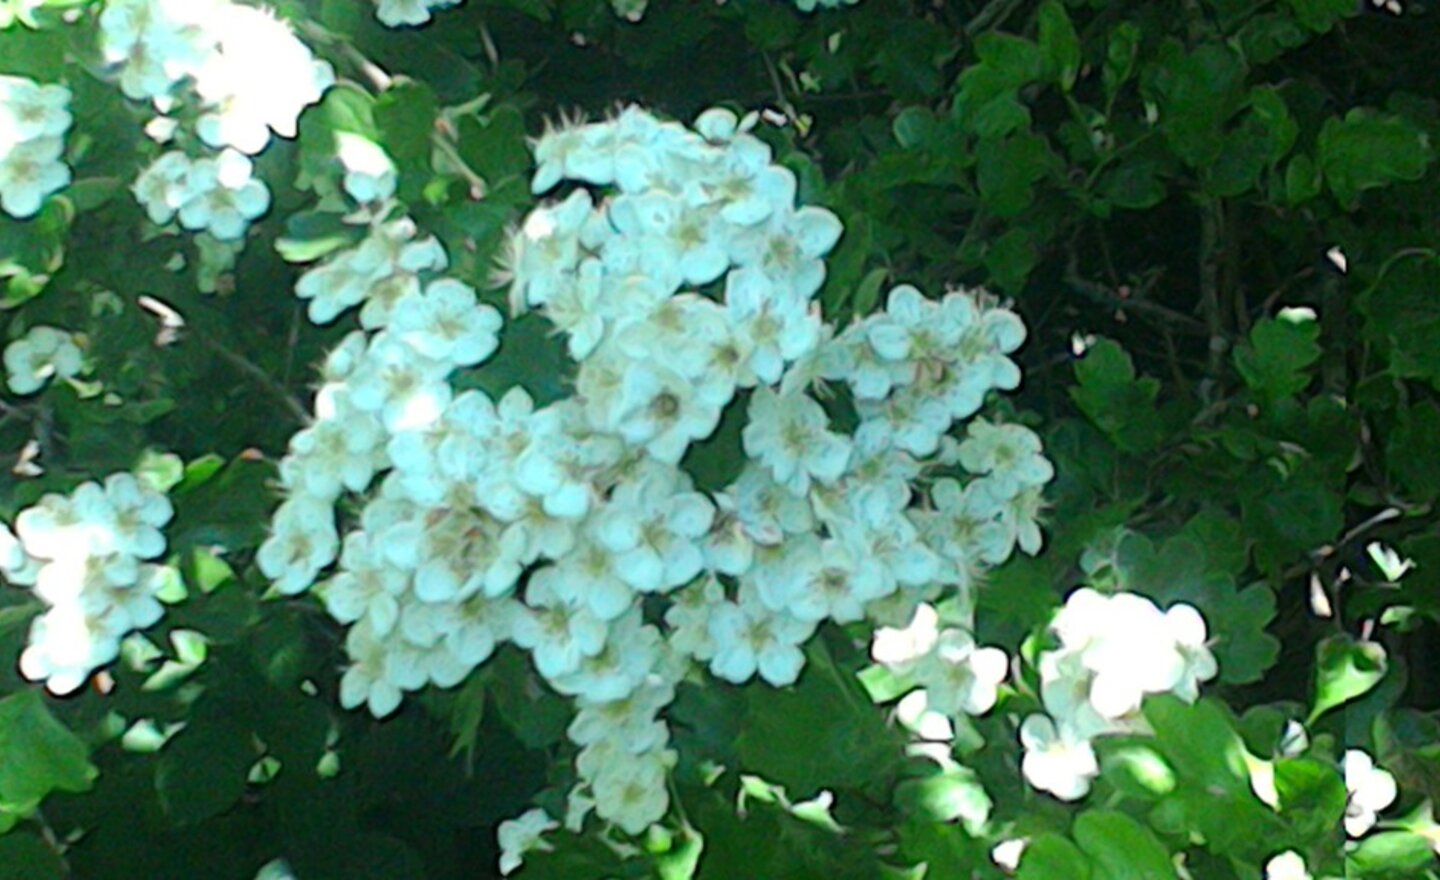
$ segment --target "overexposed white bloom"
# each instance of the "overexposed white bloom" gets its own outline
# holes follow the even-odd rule
[[[1376,765],[1372,757],[1361,749],[1348,749],[1344,755],[1343,768],[1348,795],[1344,823],[1347,835],[1351,837],[1361,837],[1378,822],[1378,814],[1391,805],[1397,797],[1398,789],[1393,775]]]
[[[47,610],[33,621],[27,645],[20,658],[20,672],[28,679],[45,682],[51,693],[67,694],[82,686],[94,670],[116,658],[121,640],[130,631],[151,626],[164,615],[158,596],[175,573],[168,568],[140,561],[162,555],[167,544],[160,530],[174,515],[169,499],[125,472],[108,476],[103,484],[85,481],[67,497],[51,492],[16,516],[14,538],[7,529],[0,529],[0,572],[17,585],[28,585],[45,604]]]
[[[1091,782],[1099,773],[1097,758],[1089,741],[1044,715],[1031,715],[1026,718],[1020,728],[1020,739],[1025,751],[1022,760],[1022,771],[1027,781],[1036,788],[1050,793],[1062,800],[1071,801],[1079,799],[1089,792]]]
[[[1265,880],[1312,880],[1312,876],[1308,871],[1303,857],[1297,852],[1293,850],[1288,850],[1269,859],[1265,866]]]

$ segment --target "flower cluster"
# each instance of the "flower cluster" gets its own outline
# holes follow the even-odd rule
[[[209,232],[214,238],[224,241],[234,241],[242,238],[250,221],[264,214],[270,203],[269,191],[264,182],[253,176],[253,164],[244,154],[232,149],[226,149],[213,158],[192,159],[178,150],[165,153],[143,171],[131,188],[152,221],[162,225],[176,219],[188,230]]]
[[[0,209],[15,218],[28,218],[38,212],[46,197],[67,185],[71,179],[70,170],[63,160],[64,135],[71,125],[72,117],[68,109],[72,94],[63,86],[39,83],[23,77],[0,76]]]
[[[574,365],[573,395],[541,406],[519,386],[495,398],[453,377],[486,361],[497,349],[501,315],[461,282],[441,277],[447,256],[377,190],[347,188],[369,226],[364,242],[307,271],[296,289],[319,324],[358,306],[361,327],[327,358],[313,425],[296,435],[280,469],[288,493],[257,561],[282,593],[299,593],[316,582],[330,615],[350,626],[340,700],[385,716],[412,690],[456,685],[506,641],[528,653],[539,676],[578,708],[567,734],[579,751],[566,826],[579,828],[590,810],[629,833],[640,833],[668,809],[667,774],[676,759],[664,714],[681,680],[703,666],[727,681],[790,685],[804,669],[803,645],[823,623],[903,622],[947,589],[967,592],[977,573],[1020,549],[1038,551],[1038,488],[1052,476],[1034,434],[1020,426],[976,422],[962,441],[941,442],[955,421],[974,415],[989,390],[1015,388],[1019,373],[1007,356],[1025,336],[1020,320],[979,292],[957,292],[933,302],[909,286],[892,291],[889,309],[836,335],[814,303],[842,225],[829,210],[796,206],[796,179],[751,130],[757,120],[720,109],[706,111],[691,129],[631,107],[608,121],[550,129],[535,143],[537,194],[570,180],[570,194],[534,209],[510,238],[502,274],[513,312],[536,311],[558,329]],[[966,711],[985,711],[1004,672],[1004,657],[947,630],[935,651],[933,688]],[[728,485],[704,492],[681,463],[733,404],[742,420],[739,475]],[[859,420],[853,433],[837,430],[826,404],[849,388]],[[335,504],[347,491],[360,496],[354,523],[337,527]]]
[[[167,152],[144,171],[132,189],[154,221],[162,224],[177,216],[182,226],[193,231],[207,231],[221,240],[239,240],[249,222],[269,208],[269,191],[254,177],[248,157],[263,152],[273,136],[295,137],[300,112],[317,101],[335,80],[332,66],[315,58],[284,22],[262,9],[222,0],[110,0],[100,18],[100,48],[107,62],[117,69],[122,91],[135,100],[150,100],[163,114],[190,103],[196,112],[195,134],[218,155],[193,159],[178,151]]]
[[[458,5],[462,0],[374,0],[376,7],[376,16],[381,23],[390,28],[421,25],[429,21],[434,11]]]
[[[262,9],[222,0],[110,0],[100,18],[100,47],[106,61],[118,68],[120,84],[126,95],[137,100],[150,100],[166,110],[174,104],[176,87],[187,80],[200,110],[196,131],[205,142],[216,149],[231,147],[252,156],[265,148],[272,134],[294,138],[298,117],[305,107],[316,102],[335,79],[330,64],[316,59],[285,23]]]
[[[1147,598],[1131,593],[1105,595],[1087,587],[1074,591],[1050,625],[1061,646],[1040,656],[1041,698],[1047,714],[1031,714],[1021,725],[1020,738],[1025,750],[1021,768],[1029,783],[1066,801],[1084,797],[1099,769],[1091,741],[1099,735],[1141,730],[1139,712],[1144,696],[1168,692],[1192,703],[1198,696],[1199,683],[1213,678],[1219,669],[1206,644],[1206,624],[1198,610],[1180,603],[1163,612]]]
[[[144,485],[130,473],[116,473],[101,483],[85,482],[67,496],[50,493],[15,517],[14,534],[0,524],[0,572],[13,584],[29,587],[49,607],[32,623],[28,644],[20,659],[20,670],[29,680],[44,680],[51,693],[67,694],[82,686],[92,671],[117,657],[121,640],[129,631],[153,625],[164,613],[157,594],[167,580],[165,567],[148,562],[163,554],[166,544],[161,528],[172,518],[172,508],[167,496]]]
[[[4,351],[3,360],[9,389],[15,394],[26,395],[36,393],[52,378],[70,378],[79,374],[83,366],[83,356],[74,335],[65,330],[43,325],[38,325],[29,329],[26,335],[10,343]]]

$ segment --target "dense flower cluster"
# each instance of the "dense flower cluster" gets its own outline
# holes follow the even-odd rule
[[[149,562],[163,554],[166,544],[161,528],[172,518],[172,507],[165,495],[147,487],[129,473],[116,473],[100,484],[86,481],[67,496],[49,493],[16,517],[13,534],[0,524],[0,573],[13,584],[29,587],[49,607],[33,621],[27,647],[20,657],[20,670],[29,680],[44,680],[51,693],[67,694],[82,686],[92,671],[117,657],[121,638],[132,630],[149,627],[164,614],[157,594],[166,581],[166,568]]]
[[[8,388],[15,394],[26,395],[36,393],[52,378],[70,378],[79,374],[83,366],[83,356],[74,335],[67,331],[44,325],[34,326],[22,337],[13,341],[5,348],[3,359]]]
[[[196,111],[195,134],[218,155],[195,159],[177,151],[164,154],[143,172],[132,189],[157,224],[178,216],[181,225],[193,231],[207,231],[221,240],[239,240],[249,222],[269,208],[269,193],[262,181],[252,178],[249,158],[265,149],[273,135],[295,137],[300,112],[317,101],[335,80],[333,68],[313,55],[284,22],[265,10],[223,0],[109,0],[100,17],[100,48],[104,57],[117,71],[122,90],[133,99],[151,101],[163,114],[191,104]]]
[[[955,421],[975,415],[989,390],[1015,388],[1020,375],[1008,356],[1025,337],[1019,319],[978,292],[954,292],[935,302],[911,287],[895,288],[886,311],[834,334],[814,302],[842,224],[826,209],[796,206],[796,179],[750,131],[756,120],[718,109],[703,113],[692,130],[632,107],[609,121],[551,129],[535,143],[537,194],[568,180],[582,186],[532,212],[511,237],[502,272],[514,312],[536,310],[561,332],[575,366],[574,395],[541,407],[519,386],[495,399],[478,390],[455,391],[451,376],[492,356],[501,315],[462,283],[441,277],[447,256],[377,191],[349,188],[369,229],[364,241],[306,272],[296,289],[319,324],[358,306],[361,327],[328,357],[312,425],[295,436],[280,471],[289,493],[258,556],[262,571],[286,594],[306,590],[339,558],[320,590],[330,614],[350,626],[341,702],[384,715],[425,684],[454,686],[507,641],[528,652],[540,676],[578,707],[568,735],[579,751],[567,825],[578,828],[590,810],[630,833],[640,833],[668,809],[667,774],[676,759],[663,713],[694,664],[732,682],[793,683],[805,664],[802,647],[822,623],[902,622],[946,589],[967,592],[976,573],[1021,549],[1038,551],[1038,490],[1053,474],[1034,434],[1021,426],[974,421],[962,441],[941,441]],[[975,648],[964,631],[939,633],[932,666],[936,696],[970,712],[988,709],[1005,666],[1003,652]],[[743,408],[740,475],[720,491],[700,491],[681,463],[691,445],[710,436],[731,404]],[[848,387],[859,423],[852,432],[838,431],[823,404]],[[333,511],[345,492],[365,494],[356,523],[342,534]]]
[[[1131,593],[1105,595],[1087,587],[1074,591],[1050,625],[1061,646],[1040,656],[1041,697],[1046,713],[1028,716],[1021,725],[1020,738],[1025,751],[1021,769],[1029,783],[1066,801],[1084,797],[1099,770],[1092,744],[1094,737],[1110,733],[1134,732],[1143,728],[1138,713],[1144,696],[1168,692],[1192,703],[1198,696],[1199,684],[1217,675],[1217,663],[1206,645],[1206,624],[1198,610],[1180,603],[1163,612],[1144,596]]]
[[[68,108],[71,98],[71,92],[63,86],[39,83],[23,77],[0,76],[0,209],[15,218],[27,218],[38,212],[46,197],[67,185],[71,179],[70,168],[63,162],[64,136],[73,121]]]

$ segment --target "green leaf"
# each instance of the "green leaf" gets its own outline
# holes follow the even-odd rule
[[[1081,65],[1081,50],[1078,36],[1064,6],[1057,0],[1046,0],[1038,11],[1038,41],[1041,54],[1044,58],[1047,70],[1064,91],[1069,92],[1074,86]]]
[[[462,117],[458,124],[458,151],[469,167],[491,184],[510,176],[523,174],[531,166],[531,157],[526,142],[526,126],[520,111],[510,104],[500,106],[484,120],[476,116]]]
[[[1321,350],[1318,341],[1320,329],[1312,313],[1307,316],[1289,317],[1284,312],[1279,319],[1264,319],[1253,326],[1246,346],[1236,349],[1234,356],[1236,366],[1244,380],[1266,406],[1304,390],[1311,380],[1308,368],[1320,359]]]
[[[903,749],[899,732],[886,726],[855,678],[835,667],[819,639],[812,641],[807,652],[808,665],[795,685],[781,690],[758,684],[746,688],[747,717],[736,745],[742,771],[757,774],[783,786],[797,798],[807,798],[822,789],[844,785],[865,789],[879,788],[895,773]]]
[[[993,807],[991,799],[973,770],[962,766],[943,768],[930,763],[925,777],[903,780],[895,789],[895,803],[907,814],[933,822],[942,823],[961,821],[970,833],[977,836],[981,833]]]
[[[1331,709],[1364,695],[1379,683],[1389,668],[1385,649],[1377,642],[1357,641],[1346,635],[1336,635],[1318,642],[1316,649],[1316,681],[1313,708],[1308,719],[1310,723]]]
[[[1142,877],[1148,880],[1160,880],[1177,876],[1168,851],[1152,832],[1125,814],[1112,811],[1090,810],[1077,817],[1072,833],[1078,844],[1093,860],[1095,880],[1128,880]]]
[[[1291,758],[1276,761],[1273,769],[1278,808],[1284,818],[1306,839],[1320,841],[1329,838],[1344,816],[1347,800],[1347,792],[1344,780],[1333,763],[1309,758]]]
[[[1034,199],[1033,184],[1047,175],[1058,159],[1045,139],[1027,132],[1022,132],[1005,138],[981,140],[977,148],[977,181],[982,199],[988,208],[1000,217],[1013,217],[1025,209]]]
[[[0,810],[24,813],[34,808],[52,791],[82,792],[89,789],[99,772],[89,759],[89,750],[85,743],[52,715],[38,691],[31,689],[0,699]]]
[[[1166,186],[1160,175],[1164,167],[1159,160],[1147,158],[1132,158],[1124,161],[1104,173],[1098,185],[1098,193],[1110,203],[1118,207],[1138,210],[1152,207],[1163,201],[1166,195]]]
[[[1324,33],[1330,30],[1340,19],[1356,15],[1360,9],[1356,4],[1347,0],[1286,0],[1286,4],[1292,11],[1296,19],[1304,26],[1317,33]]]
[[[340,249],[358,243],[364,236],[365,228],[345,223],[341,215],[326,211],[301,211],[286,217],[284,234],[276,240],[275,245],[277,251],[285,261],[292,263],[312,263]]]
[[[1089,860],[1084,853],[1066,838],[1052,832],[1048,832],[1033,837],[1023,851],[1016,874],[1017,880],[1089,880],[1096,875]]]
[[[1333,539],[1343,527],[1342,494],[1312,462],[1304,462],[1288,475],[1282,476],[1269,467],[1254,473],[1244,486],[1241,495],[1242,524],[1255,543],[1255,560],[1263,572],[1274,573],[1281,571],[1296,558]]]
[[[1434,843],[1427,836],[1408,831],[1386,831],[1368,835],[1346,858],[1346,877],[1351,878],[1390,878],[1394,880],[1407,880],[1424,876],[1421,872],[1435,865]]]
[[[341,168],[336,159],[338,149],[336,135],[343,132],[378,141],[379,133],[375,119],[375,100],[369,93],[353,83],[342,82],[327,90],[321,102],[301,116],[299,127],[299,154],[296,187],[303,190],[314,190],[321,196],[339,196]]]
[[[1433,157],[1433,151],[1428,136],[1403,117],[1385,114],[1366,108],[1354,108],[1344,118],[1332,117],[1325,121],[1317,140],[1317,162],[1332,193],[1346,208],[1355,207],[1361,192],[1390,185],[1398,181],[1413,181],[1421,178]]]
[[[1071,397],[1086,416],[1124,451],[1140,454],[1158,446],[1166,433],[1156,406],[1160,383],[1151,377],[1137,378],[1131,357],[1113,340],[1101,340],[1087,350],[1085,357],[1077,361],[1075,368],[1077,385],[1070,390]]]
[[[992,282],[1007,293],[1015,294],[1021,290],[1039,259],[1039,253],[1030,234],[1022,227],[1016,226],[991,243],[985,255],[985,264],[991,275]]]
[[[1290,161],[1285,170],[1285,199],[1288,204],[1295,205],[1312,199],[1319,195],[1322,187],[1322,179],[1320,171],[1311,158],[1304,154],[1297,154]]]
[[[1422,379],[1440,389],[1440,299],[1435,294],[1440,288],[1440,258],[1422,257],[1401,258],[1360,297],[1359,306],[1366,316],[1365,336],[1381,344],[1388,358],[1391,372],[1398,377]]]
[[[1440,407],[1429,401],[1421,401],[1412,406],[1398,409],[1396,427],[1390,433],[1386,449],[1386,462],[1388,469],[1408,494],[1411,500],[1422,503],[1432,501],[1440,492],[1440,457],[1434,454],[1435,438],[1440,437]]]
[[[251,731],[238,718],[227,722],[208,713],[201,723],[194,723],[178,734],[164,748],[155,769],[155,784],[163,810],[176,825],[195,824],[225,811],[238,801],[245,789],[247,773],[258,756],[252,744]]]
[[[436,96],[429,86],[419,81],[402,79],[381,95],[374,108],[374,116],[382,144],[391,155],[401,173],[401,191],[406,200],[414,201],[433,175],[431,162],[432,146],[431,140],[439,114],[439,106]]]
[[[1173,40],[1163,46],[1158,61],[1150,71],[1150,90],[1160,109],[1160,128],[1175,151],[1186,163],[1198,167],[1211,164],[1220,156],[1224,143],[1224,126],[1241,106],[1244,98],[1243,87],[1247,71],[1243,60],[1227,46],[1207,42],[1188,54]]]
[[[690,830],[668,836],[664,851],[651,853],[660,880],[690,880],[695,876],[704,848],[704,838],[696,831]]]

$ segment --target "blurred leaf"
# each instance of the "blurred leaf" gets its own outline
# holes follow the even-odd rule
[[[1037,14],[1039,25],[1038,43],[1048,71],[1064,91],[1070,91],[1074,85],[1081,65],[1081,50],[1078,35],[1063,5],[1057,0],[1048,0],[1041,5]]]
[[[82,792],[89,789],[100,771],[89,761],[89,750],[84,742],[54,717],[37,690],[30,689],[0,699],[0,810],[25,812],[35,807],[52,791]]]
[[[1152,832],[1123,813],[1090,809],[1077,818],[1072,832],[1078,844],[1091,858],[1094,869],[1091,875],[1096,880],[1127,880],[1143,877],[1147,880],[1160,880],[1177,876],[1168,851]]]

